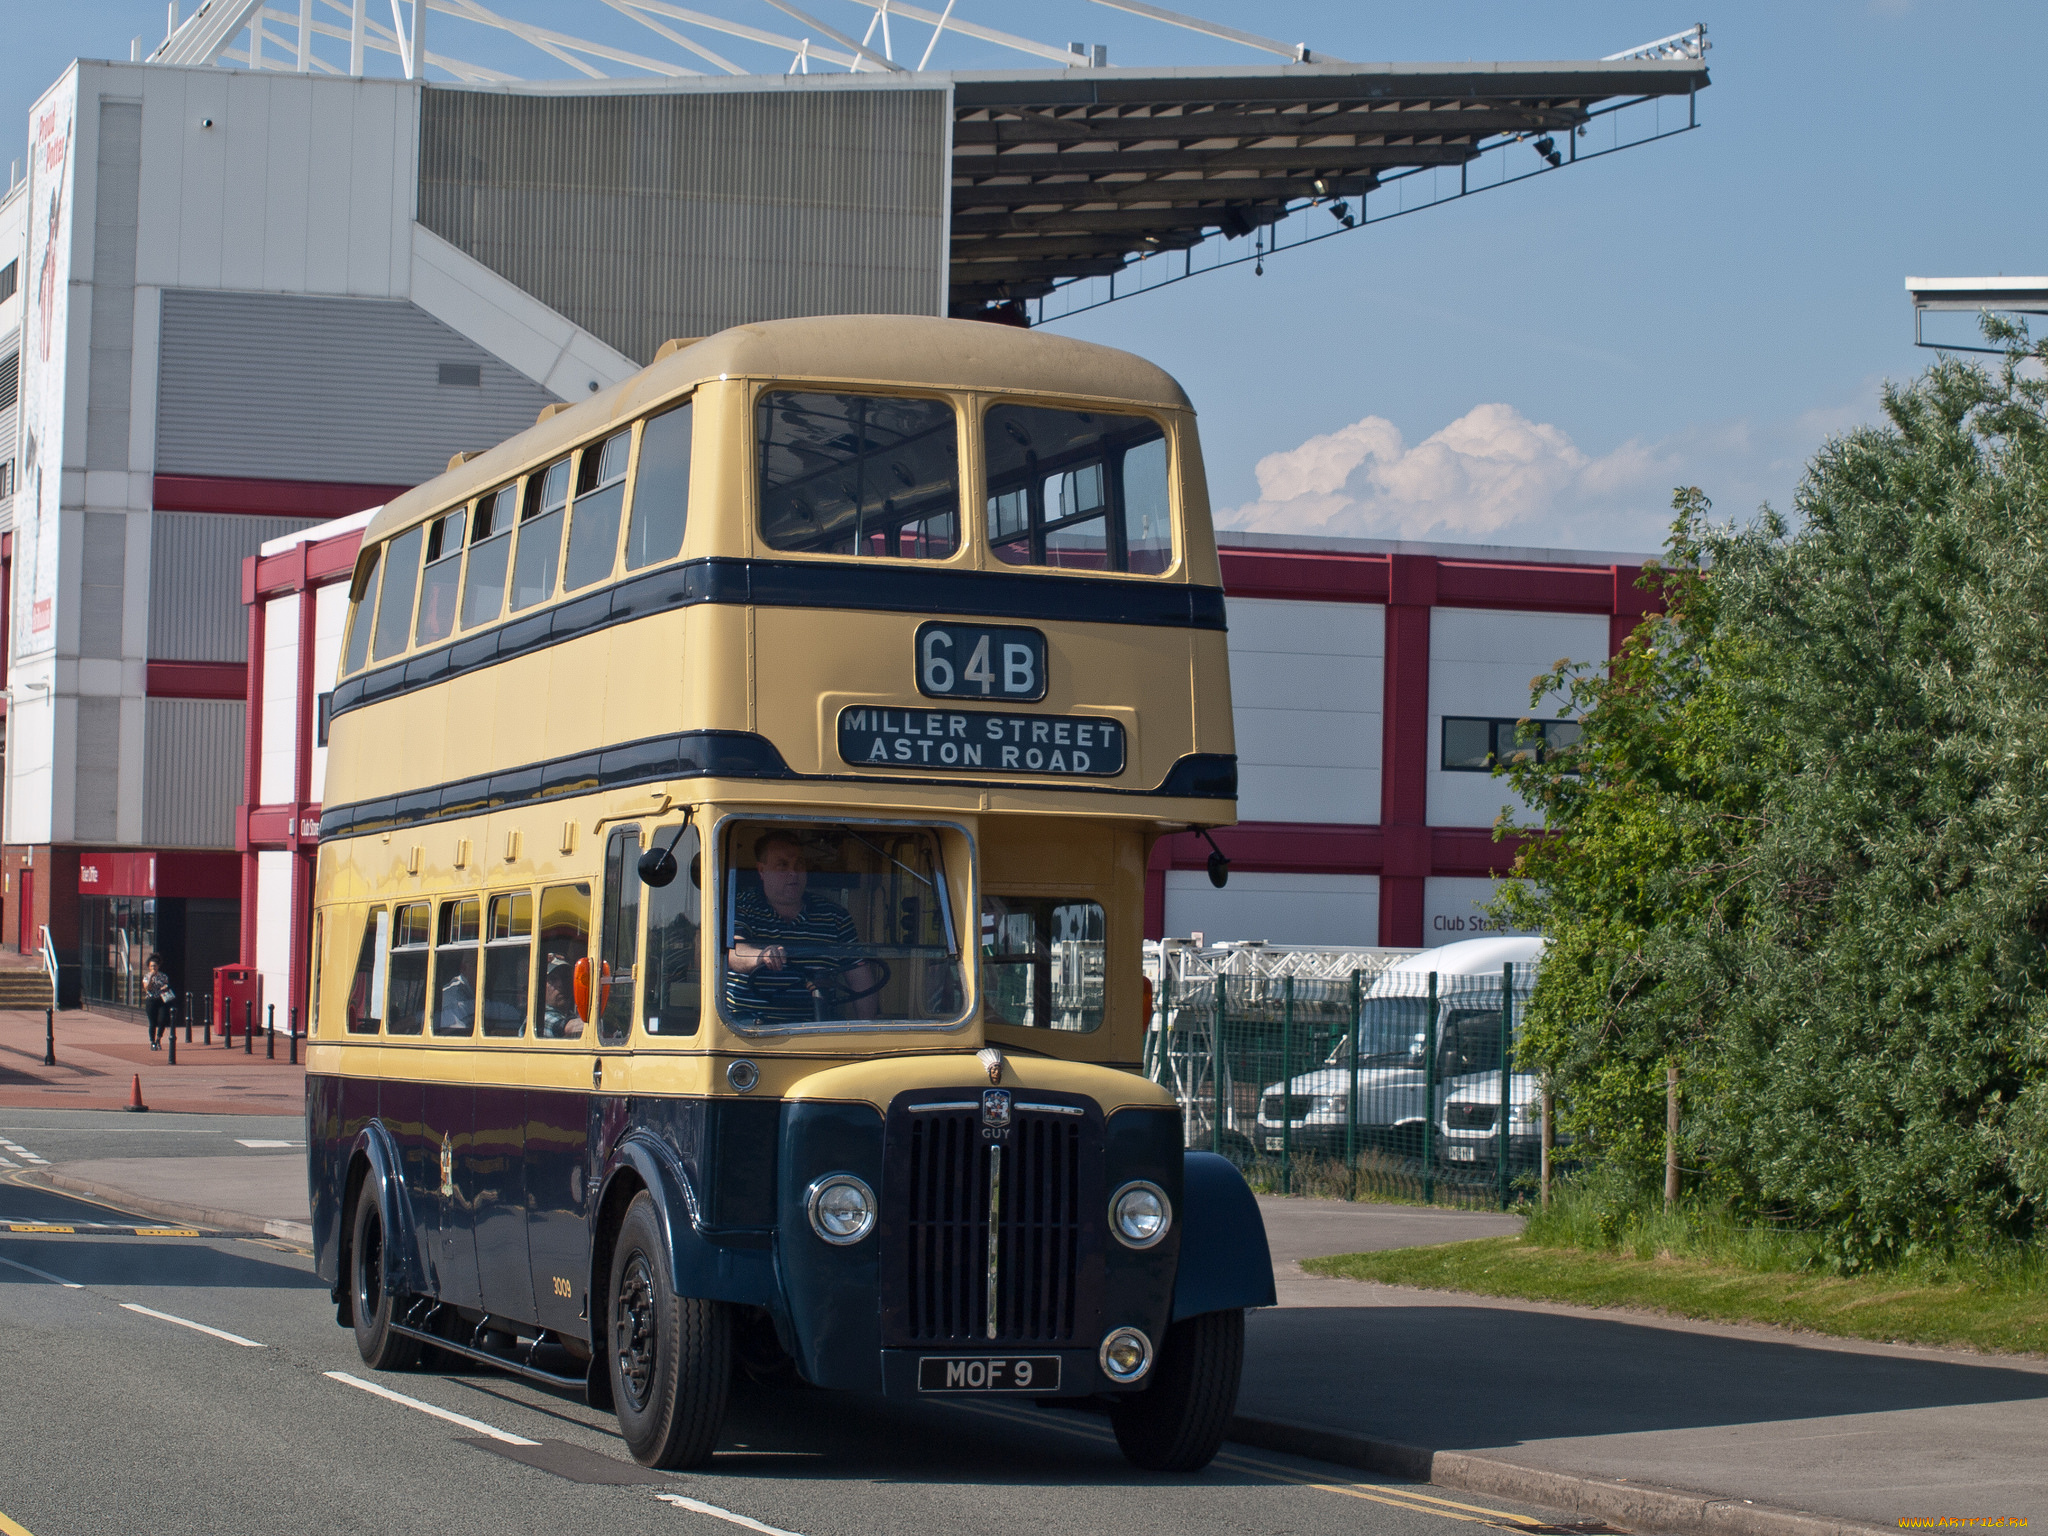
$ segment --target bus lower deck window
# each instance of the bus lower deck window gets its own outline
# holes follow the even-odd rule
[[[1173,560],[1167,448],[1163,429],[1151,418],[1118,413],[1001,405],[990,407],[984,422],[990,546],[1005,564],[1150,574],[1165,571]]]
[[[438,939],[435,954],[433,1033],[440,1036],[469,1036],[475,1029],[481,922],[481,899],[469,897],[440,903]]]
[[[942,560],[956,552],[959,539],[959,452],[954,409],[949,402],[933,399],[777,390],[763,393],[756,407],[761,536],[772,549],[830,554]]]
[[[735,820],[724,835],[721,929],[721,1002],[736,1027],[786,1033],[806,1029],[883,1028],[963,1023],[965,990],[939,834],[926,827]]]
[[[390,912],[380,907],[367,912],[347,1002],[345,1028],[351,1034],[376,1034],[380,1027],[385,1004]]]
[[[422,902],[399,907],[393,915],[388,973],[388,991],[385,1024],[387,1035],[419,1035],[425,1027],[427,977],[431,933],[428,904]]]
[[[533,901],[531,893],[521,892],[490,898],[484,955],[482,1034],[488,1037],[516,1038],[525,1034],[532,962]]]
[[[538,936],[539,972],[536,982],[539,992],[537,1038],[576,1038],[582,1036],[585,1021],[576,1003],[576,983],[579,967],[587,974],[590,930],[590,889],[587,884],[546,887],[541,893]]]
[[[984,1016],[986,1023],[1087,1033],[1102,1023],[1106,930],[1104,909],[1094,901],[1081,899],[986,895],[981,908],[981,975]]]
[[[697,831],[688,827],[676,839],[673,850],[678,872],[667,886],[648,889],[643,898],[648,908],[642,991],[643,1027],[648,1035],[677,1037],[696,1035],[700,1025],[702,980],[698,948],[702,901],[702,864]]]

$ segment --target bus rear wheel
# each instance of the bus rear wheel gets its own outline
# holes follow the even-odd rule
[[[607,1355],[614,1405],[627,1446],[640,1465],[672,1470],[699,1466],[711,1459],[724,1418],[732,1371],[730,1310],[721,1302],[676,1296],[667,1249],[651,1195],[643,1191],[633,1199],[616,1238],[610,1275]]]
[[[370,1368],[382,1371],[410,1370],[420,1359],[421,1347],[417,1341],[397,1333],[391,1326],[400,1301],[384,1284],[386,1234],[376,1188],[366,1179],[357,1195],[351,1228],[349,1281],[355,1337],[361,1357]]]
[[[1146,1470],[1187,1473],[1202,1470],[1219,1451],[1234,1411],[1242,1365],[1244,1326],[1241,1309],[1203,1314],[1171,1325],[1165,1337],[1150,1385],[1143,1391],[1117,1398],[1110,1417],[1118,1443],[1129,1462]]]

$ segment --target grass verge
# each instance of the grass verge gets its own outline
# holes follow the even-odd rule
[[[1648,1308],[1691,1319],[1789,1326],[1842,1337],[2048,1355],[2048,1293],[2035,1273],[1991,1270],[1976,1275],[1952,1269],[1937,1277],[1903,1274],[1841,1276],[1813,1271],[1760,1270],[1704,1258],[1540,1246],[1516,1236],[1302,1261],[1304,1270],[1323,1276],[1588,1306]]]

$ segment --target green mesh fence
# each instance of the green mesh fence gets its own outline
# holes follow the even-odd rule
[[[1534,976],[1531,967],[1510,965],[1490,975],[1445,975],[1398,969],[1334,979],[1263,975],[1159,978],[1145,1061],[1148,1076],[1171,1089],[1181,1103],[1188,1146],[1230,1157],[1259,1191],[1365,1199],[1391,1197],[1474,1208],[1505,1207],[1534,1184],[1541,1153],[1540,1085],[1534,1076],[1514,1071],[1514,1042]]]

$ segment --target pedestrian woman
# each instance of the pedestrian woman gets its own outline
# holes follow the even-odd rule
[[[158,955],[153,953],[148,956],[142,986],[151,1050],[161,1049],[161,1034],[175,1026],[172,1008],[176,995],[165,972],[161,969]]]

